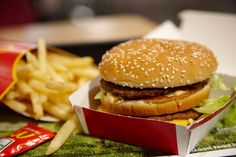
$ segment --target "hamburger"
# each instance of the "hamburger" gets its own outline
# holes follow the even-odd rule
[[[99,92],[100,98],[102,110],[112,113],[129,116],[144,117],[150,117],[162,120],[170,121],[174,119],[195,119],[201,115],[192,109],[200,104],[201,102],[209,97],[210,91],[209,80],[217,69],[217,61],[212,51],[206,47],[197,43],[177,40],[149,39],[135,39],[120,44],[107,51],[103,56],[99,65],[99,69],[101,77],[101,91]]]

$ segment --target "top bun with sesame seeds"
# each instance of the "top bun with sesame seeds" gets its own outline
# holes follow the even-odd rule
[[[210,92],[210,88],[208,82],[209,78],[216,72],[217,62],[213,52],[206,47],[197,43],[177,40],[149,39],[135,39],[120,44],[107,51],[103,56],[99,66],[101,77],[101,90],[104,95],[101,100],[101,108],[106,111],[113,113],[132,116],[160,116],[178,113],[181,112],[192,112],[192,108],[200,104],[201,101],[208,98]]]
[[[126,42],[114,47],[105,54],[102,59],[99,65],[99,68],[102,79],[119,85],[138,88],[162,88],[184,86],[184,85],[193,84],[210,78],[215,71],[217,66],[217,62],[215,57],[211,50],[206,47],[196,43],[176,40],[145,39],[138,39]]]

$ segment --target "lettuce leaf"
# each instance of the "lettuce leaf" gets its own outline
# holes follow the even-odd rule
[[[225,90],[225,91],[230,89],[231,88],[227,87],[223,81],[223,79],[218,75],[217,74],[213,75],[213,76],[210,80],[210,85],[212,89],[217,90]]]
[[[94,99],[97,100],[102,100],[104,98],[105,94],[106,93],[102,90],[101,90],[95,95]]]
[[[196,111],[200,113],[206,114],[210,114],[216,111],[223,106],[224,106],[224,105],[230,98],[230,96],[228,95],[225,95],[221,96],[217,99],[207,99],[202,102],[199,107],[192,108]]]
[[[235,93],[236,91],[236,81],[233,85],[233,89]]]

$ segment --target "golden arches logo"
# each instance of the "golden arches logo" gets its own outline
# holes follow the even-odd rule
[[[12,134],[11,137],[20,138],[27,138],[37,135],[35,133],[27,131],[23,131],[21,132]]]

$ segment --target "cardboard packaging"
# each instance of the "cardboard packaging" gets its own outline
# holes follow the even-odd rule
[[[9,90],[14,84],[17,80],[16,75],[16,66],[18,62],[23,56],[27,50],[30,50],[36,48],[36,45],[32,44],[23,43],[17,42],[8,41],[0,40],[0,82],[0,101],[3,97]]]
[[[186,156],[193,149],[215,124],[224,114],[227,110],[235,96],[230,99],[225,105],[225,106],[203,119],[199,120],[188,126],[184,126],[145,118],[141,118],[126,116],[119,115],[107,113],[96,110],[97,105],[98,107],[98,102],[93,99],[99,89],[99,84],[100,78],[97,78],[92,81],[87,83],[71,95],[69,99],[79,119],[82,126],[84,132],[92,136],[96,136],[108,139],[122,142],[156,150],[163,152],[168,152],[168,153]],[[217,97],[220,95],[230,94],[229,92],[217,91],[213,91],[210,97]],[[224,78],[227,84],[231,84],[236,78],[225,75]]]
[[[125,116],[118,115],[101,112],[96,110],[97,102],[93,99],[99,87],[99,82],[100,78],[99,78],[87,83],[71,95],[69,99],[81,123],[83,129],[85,133],[90,135],[131,144],[153,149],[160,151],[183,156],[187,156],[191,151],[210,130],[215,124],[227,111],[235,96],[232,97],[225,105],[225,106],[208,116],[188,126],[184,126],[155,120]],[[166,21],[155,29],[143,38],[157,38],[180,39],[188,40],[195,39],[189,37],[185,34],[186,30],[191,31],[185,27],[182,31],[170,21]],[[236,81],[235,72],[220,68],[219,72],[225,72],[232,75],[223,75],[223,78],[226,84],[231,85]],[[229,62],[230,65],[227,64],[227,57],[223,56],[218,50],[216,55],[221,67],[221,63],[226,63],[223,67],[223,68],[232,66],[233,62]],[[203,31],[205,32],[213,27],[207,27],[207,21],[214,23],[211,19],[215,19],[211,17],[203,23],[195,24],[195,28],[192,24],[190,29],[193,31],[199,25],[204,25],[206,30]],[[221,95],[232,94],[221,91],[213,91],[210,97],[215,98]],[[189,17],[185,14],[197,14],[199,13],[189,11],[189,12],[181,14],[182,19]],[[188,21],[182,21],[183,24],[192,23]],[[220,29],[228,26],[222,24]],[[199,34],[195,30],[193,34]],[[217,13],[214,17],[220,16]],[[205,17],[205,15],[200,12],[201,15]],[[218,49],[211,46],[214,50]],[[191,21],[195,21],[193,19],[189,18]],[[196,40],[200,43],[201,40]],[[201,37],[205,39],[205,36]],[[210,38],[208,39],[212,40],[214,39]],[[228,54],[230,51],[227,51]]]

